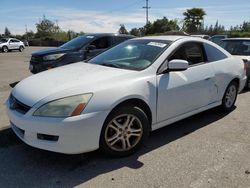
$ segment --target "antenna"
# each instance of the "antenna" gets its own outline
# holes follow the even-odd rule
[[[146,24],[150,23],[149,22],[148,17],[148,11],[151,7],[148,6],[148,0],[146,0],[146,6],[142,7],[142,8],[146,9]]]

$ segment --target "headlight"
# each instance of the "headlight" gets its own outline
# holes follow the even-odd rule
[[[62,53],[58,54],[54,54],[48,55],[43,57],[43,60],[48,61],[52,60],[56,60],[63,56],[64,54],[65,56],[65,53]]]
[[[92,96],[92,94],[84,94],[82,95],[78,95],[64,98],[53,101],[50,102],[44,105],[43,105],[36,110],[33,115],[35,116],[48,117],[67,117],[80,115],[84,109],[91,98]]]

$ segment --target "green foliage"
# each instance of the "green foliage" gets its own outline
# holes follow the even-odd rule
[[[203,28],[203,23],[204,17],[206,14],[206,12],[201,8],[193,8],[191,9],[187,9],[186,12],[183,13],[184,19],[184,23],[183,28],[186,32],[191,33],[195,33],[200,32]]]
[[[6,27],[5,26],[4,35],[6,37],[10,37],[11,35],[11,34],[10,30]]]
[[[230,35],[230,37],[235,37],[246,38],[250,38],[250,32],[231,32]]]
[[[220,34],[224,34],[226,31],[224,26],[218,23],[218,20],[214,26],[212,25],[211,24],[208,28],[208,26],[201,32],[208,35],[212,35],[210,36]]]
[[[136,28],[132,28],[129,33],[132,35],[140,37],[138,36],[142,36],[141,30]]]
[[[55,38],[56,36],[54,35],[58,34],[59,30],[59,27],[55,25],[55,23],[50,20],[46,19],[46,18],[44,15],[43,18],[40,22],[36,24],[37,32],[35,35],[35,38],[39,38],[45,40],[45,39],[50,40]]]
[[[120,34],[128,34],[128,31],[126,29],[124,24],[121,24],[119,29],[118,32]]]

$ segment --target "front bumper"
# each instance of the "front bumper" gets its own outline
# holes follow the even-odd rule
[[[38,148],[55,152],[63,153],[68,154],[75,154],[87,152],[95,150],[99,148],[99,140],[103,124],[109,112],[108,111],[104,111],[80,115],[80,116],[65,118],[54,118],[36,117],[28,115],[24,115],[16,111],[10,109],[7,103],[7,111],[11,124],[11,126],[16,135],[23,141],[29,145]]]

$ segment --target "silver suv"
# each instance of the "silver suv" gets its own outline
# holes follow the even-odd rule
[[[3,38],[1,39],[0,40],[0,50],[3,52],[7,52],[11,50],[19,50],[21,52],[23,51],[25,47],[23,46],[25,46],[23,42],[17,39],[13,38]]]

